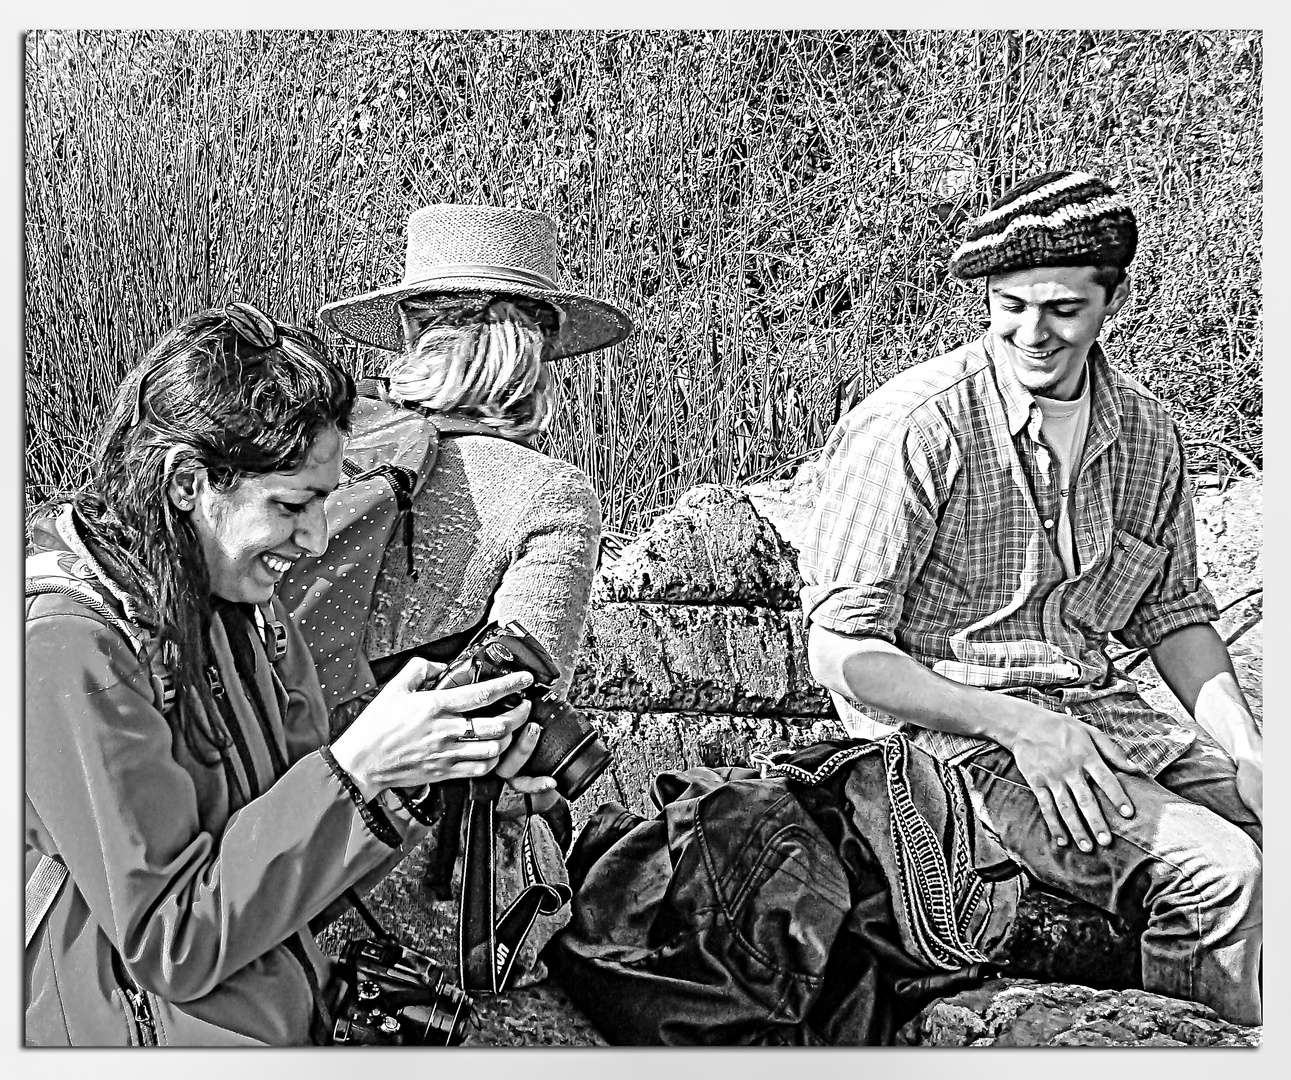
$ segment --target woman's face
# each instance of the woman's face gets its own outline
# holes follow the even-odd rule
[[[198,472],[194,482],[195,503],[191,520],[202,546],[213,594],[231,602],[267,603],[285,572],[302,556],[323,554],[328,540],[324,501],[340,482],[343,447],[342,435],[334,426],[318,434],[303,465],[296,471],[247,476],[222,493],[211,488],[204,470]]]

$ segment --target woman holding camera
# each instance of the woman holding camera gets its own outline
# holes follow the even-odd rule
[[[274,588],[295,560],[327,545],[323,500],[337,484],[355,386],[309,333],[275,322],[250,305],[234,304],[188,318],[158,343],[124,381],[103,427],[92,482],[71,500],[41,512],[31,524],[26,611],[26,863],[42,909],[25,953],[26,1041],[30,1044],[299,1044],[328,1041],[327,962],[308,931],[309,921],[350,889],[385,874],[425,833],[390,790],[494,773],[544,807],[556,799],[551,778],[516,776],[538,739],[525,702],[488,720],[464,716],[528,685],[527,673],[445,691],[418,690],[430,665],[414,660],[329,747],[327,717],[312,660]]]

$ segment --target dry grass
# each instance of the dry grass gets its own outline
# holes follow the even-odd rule
[[[670,33],[49,33],[28,38],[26,80],[27,423],[29,496],[76,483],[107,392],[140,351],[187,311],[238,295],[312,327],[321,302],[398,279],[407,212],[431,201],[511,202],[551,212],[561,227],[564,281],[627,303],[639,329],[622,347],[560,365],[563,406],[548,448],[585,468],[599,485],[608,528],[635,531],[697,481],[739,482],[783,472],[817,447],[838,411],[899,369],[959,343],[982,326],[981,292],[948,282],[943,268],[964,220],[1016,178],[1045,168],[1082,167],[1102,173],[1131,195],[1144,223],[1133,298],[1106,335],[1115,358],[1172,405],[1202,471],[1262,464],[1261,39],[1254,32]],[[356,371],[373,359],[336,340]]]

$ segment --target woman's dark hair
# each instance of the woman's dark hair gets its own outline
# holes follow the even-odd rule
[[[356,389],[351,376],[329,359],[320,340],[300,328],[278,324],[248,304],[196,312],[164,336],[124,378],[101,430],[91,482],[73,498],[86,538],[107,550],[125,578],[120,584],[153,605],[158,623],[154,642],[180,688],[172,718],[193,753],[209,763],[211,749],[222,755],[229,742],[209,690],[205,669],[212,663],[208,636],[213,610],[207,566],[189,515],[179,511],[169,497],[168,487],[177,468],[202,466],[213,489],[229,490],[245,476],[291,471],[303,465],[316,437],[331,426],[347,432]],[[195,710],[185,688],[195,689],[205,710]]]

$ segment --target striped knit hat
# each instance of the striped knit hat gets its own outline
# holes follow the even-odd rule
[[[1129,266],[1137,246],[1137,223],[1127,200],[1104,181],[1087,173],[1059,171],[1045,173],[1015,185],[992,204],[991,209],[971,224],[967,239],[952,256],[949,271],[955,278],[968,279],[1046,266]]]

